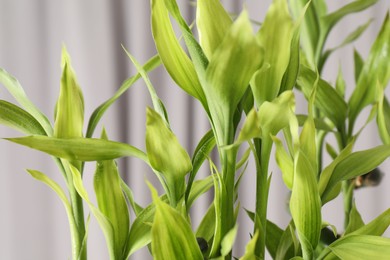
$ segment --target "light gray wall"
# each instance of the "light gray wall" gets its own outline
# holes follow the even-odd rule
[[[150,31],[149,0],[118,0],[114,1],[94,0],[77,1],[41,0],[0,0],[0,66],[18,78],[29,96],[51,119],[59,88],[61,46],[65,43],[72,58],[73,65],[84,93],[87,117],[100,104],[114,93],[124,79],[134,74],[135,70],[121,48],[122,43],[139,61],[144,62],[155,53]],[[69,259],[71,255],[68,226],[65,212],[60,201],[49,188],[31,178],[24,169],[34,169],[42,171],[63,185],[61,175],[50,158],[46,155],[0,140],[0,259],[18,260],[23,259]],[[208,128],[208,123],[199,105],[192,100],[173,84],[162,68],[150,74],[159,94],[166,105],[175,132],[182,143],[192,151],[197,142]],[[127,142],[140,148],[144,147],[145,106],[151,104],[145,86],[140,80],[107,114],[103,122],[112,139]],[[375,18],[371,27],[355,45],[365,56],[390,5],[388,1],[382,0],[379,4],[360,15],[347,17],[330,37],[329,47],[334,46],[358,24],[363,24],[370,16]],[[363,190],[356,193],[358,207],[362,212],[363,218],[368,221],[390,206],[389,193],[390,179],[386,177],[378,189]],[[144,206],[150,199],[144,176],[155,181],[144,164],[136,160],[120,160],[120,167],[125,178],[134,190],[136,198]],[[287,194],[277,168],[273,165],[273,182],[270,194],[269,217],[283,227],[289,220],[284,204]],[[93,217],[90,224],[89,253],[90,259],[99,260],[108,259],[104,238]],[[329,60],[335,64],[341,63],[349,86],[353,86],[352,48],[348,46],[339,51]],[[253,208],[253,172],[250,167],[241,188],[241,198],[244,207]],[[245,5],[253,19],[262,20],[271,0],[248,0]],[[341,201],[338,200],[325,208],[325,220],[335,224],[341,229]],[[252,228],[247,218],[241,213],[242,224],[236,254],[242,254]],[[380,142],[375,127],[369,127],[364,134],[356,149],[369,148]],[[244,1],[222,0],[226,7],[233,12],[241,9]],[[85,180],[88,190],[92,193],[93,164],[86,167]],[[194,17],[194,8],[185,1],[179,1],[182,9],[189,19]],[[325,78],[334,81],[338,66],[326,66]],[[206,208],[200,200],[198,210],[194,213],[194,224],[198,223]],[[20,136],[20,134],[0,126],[0,137]],[[331,10],[348,1],[328,1]],[[0,89],[0,99],[11,100],[5,89]],[[133,259],[147,259],[143,254],[139,253]],[[385,172],[389,166],[388,162],[381,167]],[[298,100],[298,106],[305,106]]]

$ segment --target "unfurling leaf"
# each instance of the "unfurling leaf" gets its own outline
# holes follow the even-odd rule
[[[144,152],[130,145],[124,143],[92,138],[58,138],[43,136],[25,136],[27,137],[11,138],[6,138],[6,140],[38,150],[62,159],[82,161],[96,161],[116,159],[117,158],[127,156],[133,156],[142,160],[148,164],[148,160]]]
[[[159,114],[148,107],[147,111],[146,134],[146,148],[149,161],[152,167],[163,175],[167,185],[170,202],[175,205],[184,193],[185,183],[185,176],[192,168],[191,160],[185,149],[180,144],[176,137],[168,127],[166,123]]]
[[[200,43],[205,54],[209,59],[211,58],[213,53],[222,42],[225,35],[228,31],[233,22],[229,15],[223,7],[220,2],[220,0],[201,0],[197,2],[197,8],[196,17]]]
[[[182,48],[176,36],[172,26],[167,8],[166,8],[164,0],[152,0],[152,31],[155,44],[162,62],[174,81],[186,92],[200,101],[205,108],[207,104],[203,90],[201,86],[193,64]]]
[[[158,197],[157,192],[150,184],[149,186],[152,193],[153,201],[156,207],[155,215],[152,226],[152,252],[154,259],[158,260],[179,259],[185,259],[202,260],[203,257],[195,237],[188,222],[174,209],[164,202]]]
[[[13,104],[3,100],[0,100],[0,123],[9,127],[20,131],[26,134],[33,134],[46,135],[45,131],[39,122],[30,114],[26,111],[19,107]]]
[[[260,44],[264,49],[264,63],[270,66],[268,70],[261,70],[256,73],[251,83],[252,90],[258,107],[265,101],[271,101],[276,97],[280,90],[283,77],[289,64],[291,52],[291,44],[294,32],[294,25],[288,9],[287,0],[274,0],[268,11],[265,19],[257,35]]]
[[[349,131],[352,132],[355,120],[362,109],[376,100],[376,93],[377,83],[383,89],[386,87],[390,79],[390,44],[387,42],[390,37],[390,24],[389,13],[386,17],[378,36],[373,44],[368,58],[363,67],[357,83],[357,85],[349,101],[349,112],[348,116],[350,120],[350,127]]]
[[[218,145],[230,145],[226,142],[232,139],[232,133],[229,132],[232,127],[232,118],[237,107],[248,86],[249,81],[255,71],[258,69],[262,62],[261,49],[256,40],[246,11],[243,11],[231,27],[228,32],[223,41],[214,52],[206,71],[206,80],[207,84],[204,88],[211,115],[216,131],[216,137]]]
[[[70,58],[64,46],[62,52],[62,64],[63,72],[61,80],[60,94],[56,106],[55,116],[54,135],[56,137],[62,138],[83,137],[84,107],[84,101],[83,96],[70,62]]]
[[[115,249],[116,255],[121,255],[124,251],[129,234],[130,218],[126,200],[122,191],[121,184],[121,180],[115,160],[106,160],[104,161],[99,161],[98,160],[94,177],[94,188],[99,209],[105,215],[112,225],[115,241]],[[102,139],[107,140],[107,136],[104,130],[102,134]]]

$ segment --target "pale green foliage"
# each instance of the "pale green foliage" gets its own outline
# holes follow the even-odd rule
[[[197,38],[183,16],[176,0],[151,0],[151,23],[153,38],[158,53],[142,65],[123,47],[138,73],[124,81],[115,94],[95,109],[88,121],[88,126],[84,135],[84,100],[66,49],[62,51],[62,74],[53,127],[47,118],[29,99],[18,81],[4,70],[0,68],[0,82],[15,99],[17,104],[0,99],[0,123],[27,135],[5,139],[53,156],[65,180],[64,189],[48,176],[36,170],[28,170],[32,177],[44,183],[56,192],[64,206],[69,220],[73,260],[86,260],[89,217],[84,219],[84,206],[97,221],[106,239],[110,260],[127,259],[140,249],[147,246],[154,259],[204,259],[225,260],[234,258],[244,260],[265,259],[267,250],[273,259],[387,259],[390,254],[390,239],[381,237],[390,224],[390,208],[366,225],[355,203],[354,186],[365,187],[364,178],[369,178],[390,155],[390,106],[384,91],[390,79],[390,22],[388,14],[367,58],[354,49],[354,74],[356,85],[350,97],[341,69],[336,79],[323,79],[321,73],[330,55],[340,48],[357,40],[370,25],[371,19],[340,38],[339,45],[323,51],[328,34],[345,16],[362,11],[375,4],[378,0],[354,0],[329,14],[326,0],[273,0],[259,30],[254,32],[248,12],[244,8],[237,16],[228,14],[220,0],[198,0],[195,6]],[[201,103],[210,122],[210,129],[203,134],[191,156],[175,135],[168,119],[168,113],[147,73],[162,64],[178,86]],[[105,129],[100,139],[92,136],[107,109],[142,76],[154,107],[146,109],[145,152],[129,144],[108,140]],[[148,181],[153,200],[148,206],[138,204],[132,190],[122,179],[115,158],[133,157],[141,160],[155,174],[163,191],[161,197]],[[267,218],[269,191],[272,179],[268,165],[274,159],[279,167],[285,184],[292,194],[287,204],[292,218],[286,227],[280,227]],[[253,223],[253,231],[250,236],[242,237],[238,214],[242,211],[241,180],[245,173],[256,186],[253,196],[254,208],[244,209]],[[322,220],[321,207],[341,194],[344,200],[344,230],[336,230],[333,225]],[[383,144],[355,151],[354,146],[362,131],[375,117]],[[214,197],[195,232],[192,227],[191,211],[196,209],[196,200],[209,190]],[[84,162],[97,161],[94,179],[94,194],[97,204],[85,188],[83,177]],[[295,94],[300,90],[308,101],[308,110],[297,116],[295,109]],[[355,122],[364,108],[368,106],[372,109],[363,126],[356,131]],[[244,256],[237,256],[234,247],[238,237],[247,243]],[[197,173],[207,162],[210,167],[207,177],[199,177]],[[328,152],[332,160],[328,165],[323,165],[323,152]],[[338,147],[328,144],[328,135],[334,135]],[[219,155],[219,161],[214,161],[213,150]],[[144,178],[139,172],[130,172],[137,177]],[[286,207],[273,203],[271,207]],[[252,162],[256,170],[249,170]]]

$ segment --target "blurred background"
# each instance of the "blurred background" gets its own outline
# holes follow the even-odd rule
[[[96,107],[113,95],[123,81],[137,72],[123,50],[121,44],[142,63],[156,53],[150,30],[150,8],[148,0],[86,0],[82,1],[72,0],[65,1],[53,0],[0,0],[0,66],[16,77],[21,83],[31,100],[52,120],[59,89],[61,71],[60,64],[61,48],[65,44],[72,58],[72,63],[85,97],[86,121]],[[71,259],[70,237],[67,218],[62,204],[53,191],[27,174],[25,169],[37,169],[63,185],[62,176],[49,156],[0,139],[0,259],[10,260],[29,259],[36,260]],[[340,64],[349,88],[354,87],[353,72],[353,47],[366,57],[390,6],[389,1],[380,0],[378,4],[364,12],[344,18],[332,33],[326,46],[330,48],[338,45],[347,34],[370,18],[375,18],[369,28],[357,42],[342,48],[331,56],[324,70],[324,78],[331,82],[335,81]],[[189,97],[170,80],[164,69],[160,68],[151,73],[151,78],[168,111],[172,128],[183,145],[192,153],[198,141],[209,128],[208,122],[200,105]],[[97,137],[104,124],[110,139],[129,143],[144,150],[145,107],[151,103],[144,83],[140,80],[114,105],[109,109],[96,132]],[[357,190],[356,202],[364,221],[368,222],[390,206],[390,178],[386,175],[378,188]],[[145,183],[145,178],[157,183],[144,164],[138,160],[120,159],[119,163],[122,176],[134,191],[136,200],[143,206],[150,202],[150,193]],[[279,170],[272,164],[273,180],[269,198],[269,218],[284,228],[289,221],[286,203],[288,192],[282,182]],[[237,13],[245,6],[254,20],[262,21],[271,0],[222,0],[224,5],[231,13]],[[89,259],[98,260],[108,259],[105,241],[96,221],[91,217],[88,247]],[[240,198],[243,207],[254,209],[254,173],[251,164],[241,185]],[[324,208],[324,220],[334,224],[342,231],[342,202],[339,198]],[[241,211],[240,235],[237,241],[235,255],[240,256],[244,251],[252,226],[246,215]],[[371,125],[363,132],[355,150],[367,149],[381,143],[375,125]],[[193,212],[193,224],[195,228],[213,196],[208,193],[196,204]],[[177,0],[189,23],[195,19],[195,9],[189,0]],[[92,195],[94,164],[88,163],[84,175],[85,184]],[[0,125],[0,138],[22,135]],[[328,0],[329,9],[334,10],[351,1]],[[0,99],[12,100],[4,88],[0,88]],[[150,259],[141,250],[131,259]],[[305,109],[306,103],[298,97],[298,111]],[[386,173],[390,165],[386,162],[379,168]],[[207,174],[206,168],[201,174]]]

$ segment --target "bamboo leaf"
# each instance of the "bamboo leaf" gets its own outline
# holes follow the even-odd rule
[[[318,77],[314,83],[314,87],[309,100],[309,115],[303,127],[300,137],[300,145],[294,160],[294,174],[291,198],[290,201],[290,211],[302,246],[303,258],[311,258],[320,238],[321,228],[321,203],[317,180],[317,174],[318,170],[316,150],[316,131],[313,117],[314,109],[314,103],[318,86]]]
[[[355,259],[359,260],[368,259],[379,259],[383,260],[387,259],[390,254],[390,239],[388,238],[374,236],[364,235],[351,235],[344,238],[333,243],[329,246],[330,250],[341,259]]]
[[[322,18],[323,27],[326,32],[329,32],[341,19],[350,14],[364,10],[375,4],[378,0],[356,0],[354,1],[349,3],[332,13],[328,14]]]
[[[156,207],[156,210],[152,227],[152,252],[154,259],[158,260],[161,259],[187,259],[202,260],[203,258],[202,254],[199,248],[195,237],[188,222],[176,211],[171,207],[165,203],[158,197],[157,192],[150,184],[149,186],[152,192],[153,201]]]
[[[390,156],[390,145],[382,145],[371,149],[355,152],[347,156],[336,165],[327,185],[327,187],[331,187],[340,181],[344,180],[348,180],[361,175],[365,174],[374,169]]]
[[[300,40],[304,48],[306,56],[310,64],[315,65],[315,55],[320,34],[320,23],[319,19],[323,14],[326,10],[326,5],[323,0],[319,1],[299,0],[290,0],[290,7],[293,14],[296,19],[302,14],[302,11],[310,1],[310,3],[304,17],[301,28],[301,38]],[[319,12],[322,11],[322,14]]]
[[[295,116],[295,98],[292,91],[285,91],[271,102],[265,101],[260,107],[258,111],[254,109],[249,113],[240,132],[235,144],[238,144],[256,137],[259,138],[268,138],[270,134],[275,135],[282,129],[289,126],[297,130],[298,128],[298,122]]]
[[[201,0],[197,2],[196,19],[200,43],[201,46],[206,56],[210,59],[212,55],[219,45],[221,44],[224,37],[228,31],[233,22],[231,18],[222,5],[219,0]]]
[[[345,231],[344,235],[346,235],[360,228],[365,225],[359,212],[356,207],[356,203],[354,201],[352,204],[352,208],[350,212],[349,218],[348,225]]]
[[[108,218],[90,201],[89,196],[82,182],[81,175],[77,168],[70,164],[66,165],[69,167],[71,172],[73,176],[73,180],[74,186],[77,191],[82,198],[82,199],[86,201],[92,213],[97,220],[104,234],[106,241],[109,253],[110,259],[113,260],[121,257],[121,254],[115,250],[117,241],[115,241],[115,236],[114,232],[113,227]]]
[[[351,43],[357,39],[364,33],[371,23],[373,19],[369,19],[366,23],[357,27],[356,29],[346,36],[346,38],[338,45],[326,51],[325,51],[324,55],[327,56],[328,56],[335,51]]]
[[[286,151],[281,141],[281,140],[276,137],[273,137],[273,143],[274,141],[276,147],[275,154],[277,164],[281,171],[283,180],[286,186],[291,190],[293,186],[294,172],[294,164],[293,159]]]
[[[286,259],[290,259],[294,256],[298,254],[295,252],[294,243],[296,239],[295,237],[295,233],[292,227],[292,224],[290,223],[283,232],[280,238],[279,242],[277,246],[277,250],[276,250],[274,259],[279,260]],[[296,245],[299,246],[299,245],[300,244]]]
[[[188,204],[188,198],[191,191],[192,185],[195,179],[196,175],[204,161],[208,158],[210,153],[215,146],[216,141],[212,130],[209,130],[202,138],[195,149],[194,153],[192,157],[192,163],[193,167],[191,172],[190,172],[187,184],[185,196],[187,204]]]
[[[121,256],[124,251],[126,240],[128,239],[130,224],[130,218],[126,200],[122,191],[121,184],[121,180],[116,162],[113,160],[106,160],[104,161],[99,161],[98,160],[94,177],[94,188],[99,209],[103,215],[105,215],[112,226],[115,240],[115,251],[117,256]],[[103,129],[102,139],[108,140],[106,133]]]
[[[121,187],[124,194],[128,202],[132,208],[136,216],[138,216],[143,209],[140,205],[135,202],[132,190],[130,188],[123,180],[124,179],[120,179],[121,183]]]
[[[234,242],[236,238],[238,230],[238,225],[236,224],[224,237],[222,240],[221,245],[221,256],[224,257],[228,255],[231,251],[233,248]]]
[[[46,135],[45,131],[39,122],[30,114],[26,111],[19,107],[13,104],[3,100],[0,100],[0,124],[2,124],[26,134],[31,134]]]
[[[190,208],[194,201],[201,195],[208,191],[212,186],[213,188],[213,177],[211,176],[207,176],[206,178],[193,182],[193,186],[189,195],[188,201],[187,203],[187,207]]]
[[[169,124],[168,116],[167,116],[165,107],[164,106],[161,100],[158,96],[148,76],[146,71],[132,55],[125,49],[124,49],[127,55],[131,60],[144,80],[148,89],[149,93],[151,97],[154,109],[163,117],[168,124]]]
[[[92,138],[71,138],[65,139],[42,136],[25,136],[27,137],[11,138],[6,138],[6,140],[16,143],[41,151],[59,158],[70,160],[87,161],[92,161],[109,160],[126,156],[133,156],[142,160],[148,164],[148,160],[144,152],[128,144]]]
[[[112,97],[107,100],[94,110],[89,120],[86,135],[87,139],[88,138],[92,137],[95,129],[100,120],[109,107],[127,91],[141,76],[139,72],[137,74],[131,77],[124,81],[120,87],[115,93]],[[161,60],[159,56],[155,55],[145,63],[143,67],[146,72],[151,71],[161,64]]]
[[[252,28],[246,11],[243,11],[234,23],[225,37],[223,41],[215,51],[206,70],[206,76],[207,88],[204,89],[209,106],[212,120],[216,129],[216,136],[218,145],[228,145],[227,139],[232,138],[229,132],[232,126],[230,126],[234,112],[238,105],[248,86],[249,81],[253,74],[259,67],[261,63],[261,49],[256,40],[252,32]]]
[[[4,86],[20,105],[31,115],[36,119],[45,131],[47,135],[51,136],[53,132],[52,126],[46,116],[30,101],[21,85],[14,77],[4,70],[0,68],[0,83],[4,85]]]
[[[382,236],[383,234],[388,228],[390,224],[390,209],[387,209],[387,210],[373,220],[367,224],[357,229],[350,233],[348,234],[351,235],[367,235]]]
[[[151,2],[152,8],[152,31],[154,40],[160,57],[166,69],[174,81],[186,92],[200,101],[205,108],[207,107],[206,99],[193,64],[182,48],[174,32],[169,16],[168,10],[164,0],[152,0]]]
[[[138,250],[147,245],[151,242],[152,238],[151,231],[156,208],[153,202],[146,207],[140,211],[132,224],[130,229],[129,238],[127,242],[126,253],[127,251],[127,257],[124,259],[127,259],[134,253]],[[167,197],[168,196],[164,195],[160,197],[162,201],[167,201]]]
[[[65,193],[59,184],[58,184],[46,175],[38,171],[34,170],[27,170],[30,175],[34,178],[44,183],[54,191],[61,200],[65,208],[69,223],[72,240],[73,245],[72,248],[72,257],[78,260],[82,252],[86,248],[86,244],[83,244],[78,237],[78,231],[77,227],[72,211],[71,205]]]
[[[257,35],[260,44],[264,49],[264,63],[269,64],[270,68],[266,71],[261,70],[256,73],[251,83],[252,90],[258,107],[265,101],[271,101],[276,97],[280,90],[283,77],[289,64],[291,51],[291,44],[295,28],[291,17],[288,10],[288,6],[286,0],[274,0],[267,12],[265,19]]]
[[[213,237],[216,224],[215,223],[216,216],[215,214],[216,212],[214,203],[211,203],[206,213],[203,217],[203,218],[196,231],[196,236],[199,237],[203,238],[207,241],[211,241]]]
[[[342,128],[344,124],[347,114],[347,105],[343,99],[334,88],[329,85],[326,81],[320,79],[318,84],[315,102],[314,101],[315,106],[323,112],[325,116],[329,118],[338,128]],[[298,79],[298,83],[302,91],[305,95],[307,99],[312,92],[313,84],[317,77],[317,73],[305,66],[301,66],[299,75]]]
[[[163,174],[169,190],[168,192],[170,201],[174,206],[176,204],[184,193],[185,186],[185,176],[192,168],[191,161],[186,151],[180,144],[176,137],[168,127],[166,123],[158,113],[153,110],[148,108],[147,111],[146,134],[146,145],[147,155],[151,165],[155,170]],[[171,159],[175,157],[175,161]]]
[[[75,74],[71,65],[70,58],[65,47],[62,48],[62,65],[63,71],[61,81],[60,92],[58,100],[56,105],[55,114],[54,137],[64,138],[81,137],[83,136],[84,110],[84,101],[82,93],[77,81]]]
[[[349,101],[349,112],[348,116],[350,120],[350,132],[352,131],[355,120],[362,109],[376,100],[376,90],[377,82],[383,90],[388,84],[390,77],[390,44],[388,44],[388,40],[390,37],[390,22],[389,15],[387,15],[380,31],[372,47],[368,58],[365,63],[355,89]]]
[[[260,233],[256,232],[246,246],[245,254],[239,259],[242,260],[256,260],[260,259],[255,255],[255,249],[257,240],[259,236],[259,234]]]
[[[380,89],[380,86],[378,92],[378,104],[377,121],[378,129],[381,139],[384,144],[390,144],[390,107],[388,103],[384,94],[384,91]]]
[[[346,83],[345,82],[342,71],[342,70],[340,65],[336,81],[336,90],[340,96],[340,97],[344,98],[345,96]]]
[[[357,83],[359,79],[361,73],[364,65],[364,61],[360,54],[359,53],[355,48],[354,51],[354,72],[355,82]]]
[[[328,166],[324,168],[320,175],[319,186],[319,193],[321,194],[323,203],[324,204],[329,200],[324,198],[326,197],[328,192],[330,192],[333,187],[328,185],[330,179],[336,166],[343,160],[352,153],[353,148],[355,141],[355,139],[353,139],[340,153]]]
[[[274,260],[275,258],[277,249],[281,240],[283,234],[283,230],[278,226],[274,223],[268,220],[267,219],[266,230],[266,246],[268,251]]]
[[[295,163],[294,180],[291,198],[290,201],[290,209],[302,247],[304,258],[311,258],[313,253],[314,248],[316,248],[320,237],[321,225],[321,205],[316,178],[316,172],[308,158],[302,151],[299,151],[296,158]]]

